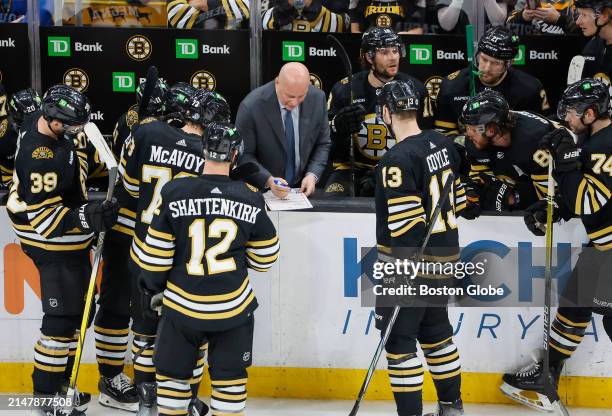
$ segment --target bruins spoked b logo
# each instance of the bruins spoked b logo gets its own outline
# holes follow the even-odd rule
[[[87,74],[82,69],[76,68],[72,68],[66,71],[63,77],[63,81],[65,85],[72,87],[76,89],[80,92],[84,92],[87,90],[89,83],[89,79]]]
[[[192,86],[198,89],[207,89],[212,91],[215,90],[216,82],[215,78],[211,72],[203,71],[198,71],[193,74],[190,81]]]
[[[310,75],[310,82],[311,84],[319,89],[323,89],[322,85],[322,81],[320,77],[316,74],[311,72]]]
[[[137,61],[145,60],[151,56],[152,50],[152,45],[150,41],[145,36],[141,35],[134,35],[127,40],[126,47],[126,51],[129,57]]]
[[[383,27],[390,27],[392,23],[392,20],[390,16],[386,14],[380,14],[376,19],[376,26]]]

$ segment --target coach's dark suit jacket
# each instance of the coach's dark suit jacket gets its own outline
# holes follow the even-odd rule
[[[271,176],[284,178],[285,174],[286,149],[284,129],[278,100],[276,95],[274,80],[250,92],[240,104],[236,119],[236,125],[244,140],[245,150],[238,164],[253,162],[259,166],[260,171],[250,177],[249,181],[261,189],[265,187],[266,180]],[[310,85],[305,99],[300,106],[299,119],[299,149],[300,165],[296,172],[296,183],[299,184],[306,173],[311,172],[320,178],[328,160],[331,144],[325,95],[322,90]]]

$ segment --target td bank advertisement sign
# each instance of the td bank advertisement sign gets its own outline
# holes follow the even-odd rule
[[[44,90],[52,85],[62,83],[69,85],[85,93],[91,102],[96,121],[104,134],[111,134],[117,119],[135,103],[135,90],[146,75],[149,66],[154,65],[158,67],[160,77],[170,85],[180,81],[187,82],[198,88],[205,88],[218,91],[226,97],[235,113],[240,102],[250,89],[249,54],[244,52],[249,50],[249,33],[244,31],[187,31],[163,29],[40,27],[42,78],[42,86]],[[228,62],[232,63],[228,72]]]
[[[337,51],[330,46],[325,33],[302,33],[263,31],[263,81],[266,82],[274,78],[283,64],[292,61],[304,63],[312,73],[311,81],[329,93],[334,83],[346,76],[344,69]],[[421,80],[427,87],[431,95],[437,96],[442,79],[448,75],[467,66],[466,42],[464,36],[432,35],[421,36],[401,36],[405,47],[405,56],[400,61],[400,70]],[[565,74],[570,61],[573,56],[580,53],[585,41],[581,36],[566,36],[561,39],[556,36],[525,36],[520,39],[519,51],[513,63],[516,68],[529,73],[541,80],[548,94],[551,108],[555,108],[558,98],[564,87]],[[345,47],[353,66],[353,74],[361,70],[359,55],[361,36],[357,34],[347,34],[341,33],[335,35]],[[554,77],[550,75],[551,64],[564,75]]]

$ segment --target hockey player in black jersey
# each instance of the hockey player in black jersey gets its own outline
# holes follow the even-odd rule
[[[474,191],[475,199],[467,210],[491,210],[501,212],[523,209],[546,196],[548,158],[546,152],[539,148],[539,141],[544,135],[560,126],[536,114],[525,111],[511,111],[507,101],[498,91],[486,90],[467,100],[461,116],[461,122],[465,127],[467,160],[469,164],[469,175],[472,183],[469,189]]]
[[[165,101],[165,113],[163,119],[168,123],[174,127],[181,128],[184,126],[184,118],[190,99],[197,89],[188,83],[182,82],[178,82],[171,87],[166,94]]]
[[[585,57],[585,64],[582,73],[582,78],[593,78],[598,79],[605,83],[608,87],[610,92],[612,92],[612,86],[610,81],[612,69],[612,0],[575,0],[575,5],[577,16],[577,24],[580,28],[584,36],[592,38],[583,49],[581,54]]]
[[[2,186],[11,187],[17,144],[17,139],[20,127],[27,115],[40,110],[41,103],[41,99],[37,92],[30,88],[16,92],[11,97],[6,104],[6,110],[2,109],[3,104],[3,100],[6,100],[6,96],[1,96],[3,94],[1,84],[0,87],[0,114],[7,113],[7,123],[0,122],[0,160],[1,182]]]
[[[115,187],[115,195],[120,206],[118,221],[106,235],[103,250],[103,274],[98,302],[99,306],[94,322],[94,334],[96,341],[96,358],[100,375],[98,386],[100,393],[98,400],[102,406],[137,412],[139,405],[139,399],[137,390],[130,379],[124,372],[124,363],[127,352],[131,318],[134,314],[130,304],[131,298],[134,291],[136,277],[132,276],[128,263],[136,213],[136,200],[129,195],[121,181]],[[161,117],[165,109],[165,98],[168,90],[165,82],[160,79],[156,83],[143,119],[139,120],[138,112],[144,90],[144,82],[139,85],[136,92],[137,104],[128,110],[118,121],[113,134],[113,140],[110,147],[119,160],[125,141],[140,125],[149,123],[157,117]],[[90,186],[96,186],[102,182],[100,177],[106,173],[104,166],[98,164],[90,170]],[[97,162],[94,149],[89,148],[87,153],[90,161]]]
[[[579,346],[591,321],[593,313],[603,314],[604,329],[612,341],[612,294],[610,290],[612,279],[610,272],[612,265],[612,124],[609,114],[609,97],[607,85],[593,79],[584,79],[567,87],[559,102],[558,115],[580,139],[577,145],[573,137],[565,130],[556,130],[545,136],[541,143],[551,154],[554,161],[554,178],[557,184],[561,203],[582,220],[589,238],[589,243],[580,254],[569,281],[565,287],[555,319],[552,324],[549,344],[550,372],[557,384],[564,363]],[[549,401],[543,394],[543,362],[541,361],[515,374],[504,374],[501,390],[511,398],[539,410],[551,410]],[[545,235],[546,211],[546,202],[538,203],[526,210],[525,221],[528,228],[535,234],[541,236]],[[538,399],[526,402],[521,392],[526,390],[538,393]],[[564,215],[556,211],[553,217],[555,222]]]
[[[134,231],[130,253],[132,272],[136,278],[143,265],[138,254],[142,252],[148,226],[151,222],[160,202],[160,192],[164,185],[174,178],[201,175],[204,164],[201,145],[201,138],[208,124],[214,121],[228,120],[230,116],[229,106],[220,94],[206,90],[198,90],[192,96],[187,113],[185,126],[181,129],[177,129],[162,121],[153,121],[140,125],[125,143],[119,168],[124,188],[131,197],[136,200],[136,211],[133,219]],[[133,348],[134,356],[135,382],[138,387],[141,401],[140,410],[144,416],[155,402],[155,397],[150,394],[155,391],[155,369],[152,360],[158,321],[155,317],[145,317],[141,308],[134,278],[131,290],[133,309],[132,313],[134,338]],[[195,393],[201,377],[204,361],[202,357],[191,381]]]
[[[350,149],[353,146],[356,175],[355,196],[373,196],[373,171],[379,159],[395,144],[395,140],[389,133],[384,123],[377,118],[375,110],[377,91],[387,82],[393,80],[410,80],[418,91],[421,106],[418,111],[420,123],[425,126],[431,126],[433,116],[427,90],[421,82],[412,76],[399,72],[400,57],[405,56],[405,50],[400,38],[392,29],[381,27],[372,27],[363,34],[360,51],[362,64],[366,69],[354,75],[351,87],[346,77],[334,85],[328,99],[328,107],[332,139],[331,161],[334,169],[325,186],[325,192],[330,194],[348,196],[350,191],[351,170]],[[354,102],[350,102],[352,88]]]
[[[86,97],[79,92],[64,85],[56,85],[48,90],[42,100],[42,110],[27,117],[21,127],[16,158],[14,179],[7,204],[7,208],[13,228],[21,243],[22,250],[32,259],[40,274],[43,316],[40,337],[35,346],[34,359],[33,386],[36,394],[54,395],[60,393],[71,372],[84,305],[84,299],[91,271],[89,255],[93,234],[110,229],[117,219],[117,202],[88,201],[84,184],[87,172],[86,155],[80,150],[76,149],[72,140],[66,139],[65,133],[79,131],[89,119],[90,106]],[[37,409],[38,414],[46,416],[67,415],[77,416],[85,414],[80,410],[69,410],[54,406]],[[85,407],[90,396],[80,394],[79,409]]]
[[[146,81],[142,81],[138,86],[136,90],[136,104],[134,105],[118,119],[113,132],[113,137],[111,149],[118,161],[121,156],[121,151],[124,143],[134,127],[139,124],[139,108],[144,90]],[[164,80],[158,79],[153,89],[145,114],[145,118],[150,117],[160,118],[165,113],[165,99],[168,93],[168,86]]]
[[[476,75],[472,73],[476,68],[468,67],[450,74],[442,81],[437,98],[437,102],[435,128],[446,135],[453,135],[458,134],[458,122],[463,106],[471,96],[470,87],[470,77],[474,76],[475,93],[490,89],[500,92],[508,102],[511,108],[518,111],[529,111],[544,114],[548,112],[550,108],[545,90],[538,79],[524,72],[511,67],[512,61],[519,51],[519,38],[505,28],[497,26],[486,31],[479,42],[475,59],[477,67]]]
[[[206,128],[204,143],[205,166],[203,176],[176,179],[167,184],[161,192],[161,202],[137,254],[138,260],[143,270],[141,283],[149,293],[163,293],[163,307],[154,361],[157,371],[157,389],[159,415],[188,415],[189,393],[189,380],[197,360],[200,344],[209,343],[209,371],[212,385],[211,406],[214,415],[244,414],[247,395],[247,368],[251,365],[255,310],[258,304],[246,270],[267,271],[279,256],[279,243],[275,227],[267,215],[262,194],[245,182],[229,179],[229,171],[241,152],[242,140],[233,125],[226,123],[213,123]]]
[[[382,118],[398,142],[381,159],[376,170],[376,224],[379,261],[388,262],[405,259],[407,250],[411,259],[421,245],[446,180],[454,180],[449,197],[442,207],[441,214],[437,219],[422,259],[416,260],[431,262],[456,262],[459,257],[459,245],[456,215],[465,207],[466,195],[459,178],[460,158],[451,140],[432,130],[421,130],[417,122],[420,97],[414,86],[408,81],[392,81],[383,87],[378,97]],[[450,416],[463,415],[461,396],[461,369],[458,350],[452,340],[453,330],[450,325],[444,297],[437,306],[402,307],[385,347],[391,384],[399,416],[422,416],[423,365],[417,355],[417,340],[421,345],[438,395],[439,405],[435,416]],[[454,277],[444,275],[419,275],[415,281],[426,286],[436,283],[451,285]],[[381,331],[385,328],[392,309],[381,305],[381,297],[377,296],[376,325]]]

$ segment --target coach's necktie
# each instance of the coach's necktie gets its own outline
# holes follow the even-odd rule
[[[285,138],[287,150],[287,154],[285,172],[285,179],[291,187],[294,185],[295,175],[295,141],[294,126],[291,111],[285,108],[284,124],[285,128]]]

